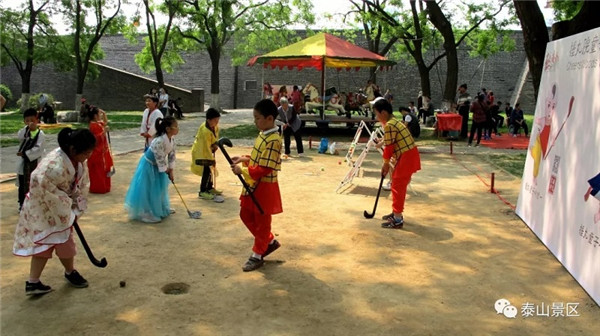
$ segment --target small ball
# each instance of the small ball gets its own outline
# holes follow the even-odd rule
[[[126,287],[126,281],[123,281],[123,280],[119,282],[120,287]]]
[[[340,161],[337,163],[340,165],[343,163]]]
[[[321,171],[324,171],[326,169],[323,167],[321,167]]]

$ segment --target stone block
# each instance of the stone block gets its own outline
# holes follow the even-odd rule
[[[62,111],[57,113],[57,121],[61,123],[70,122],[78,122],[79,115],[79,111]]]

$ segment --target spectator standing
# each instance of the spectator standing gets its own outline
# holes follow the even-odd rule
[[[472,103],[470,108],[473,113],[473,120],[471,128],[470,133],[468,144],[469,148],[472,144],[473,140],[476,130],[477,132],[477,141],[476,146],[479,146],[483,130],[486,125],[486,114],[488,107],[485,101],[485,97],[483,94],[479,94],[476,101]]]
[[[37,110],[30,108],[23,112],[23,119],[26,126],[18,131],[17,136],[21,143],[16,154],[20,157],[17,170],[18,178],[18,192],[19,212],[21,209],[26,195],[29,191],[30,178],[33,171],[37,166],[39,160],[43,154],[43,146],[45,135],[43,131],[38,128]]]
[[[466,139],[468,135],[468,131],[469,111],[472,98],[467,91],[467,83],[460,85],[458,89],[458,97],[457,101],[458,111],[462,118],[462,122],[460,136],[461,138]]]
[[[285,124],[282,125],[284,138],[285,153],[283,157],[284,159],[288,158],[291,153],[290,144],[291,146],[291,136],[294,136],[296,143],[297,150],[299,158],[303,156],[303,146],[302,139],[300,131],[301,125],[301,121],[298,114],[295,110],[293,106],[290,106],[288,100],[282,97],[280,100],[281,105],[278,109],[278,118],[276,118]]]
[[[164,117],[169,116],[169,111],[168,106],[169,96],[165,89],[160,87],[159,92],[159,102],[158,106]]]
[[[140,135],[145,138],[145,146],[144,151],[146,151],[150,145],[151,139],[156,133],[155,123],[158,118],[163,118],[163,115],[159,109],[157,108],[159,100],[158,97],[155,97],[147,95],[145,100],[146,108],[143,113],[142,123],[140,129]]]

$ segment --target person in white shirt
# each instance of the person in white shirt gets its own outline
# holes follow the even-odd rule
[[[148,149],[152,137],[156,134],[155,123],[158,118],[163,118],[163,114],[161,112],[158,108],[159,98],[147,95],[145,100],[146,108],[143,113],[143,117],[140,130],[140,135],[145,138],[145,145],[144,152]]]
[[[158,107],[161,111],[164,116],[168,116],[168,106],[169,96],[165,89],[160,87],[159,92],[159,102]]]

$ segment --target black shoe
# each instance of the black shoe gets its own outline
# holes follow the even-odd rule
[[[252,257],[250,257],[246,262],[242,268],[244,272],[247,272],[255,270],[259,268],[264,264],[264,261],[265,260]]]
[[[88,287],[88,283],[86,279],[81,276],[76,270],[72,270],[71,274],[64,274],[66,279],[70,282],[71,285],[77,288],[84,288]]]
[[[276,240],[274,240],[272,244],[269,244],[267,249],[263,255],[263,258],[267,256],[279,248],[282,245]]]
[[[33,283],[26,281],[26,285],[25,292],[26,290],[26,295],[39,295],[47,293],[53,290],[50,286],[45,285],[41,282]]]
[[[389,218],[393,218],[394,216],[393,211],[392,213],[382,216],[383,221],[384,220],[388,220]]]

